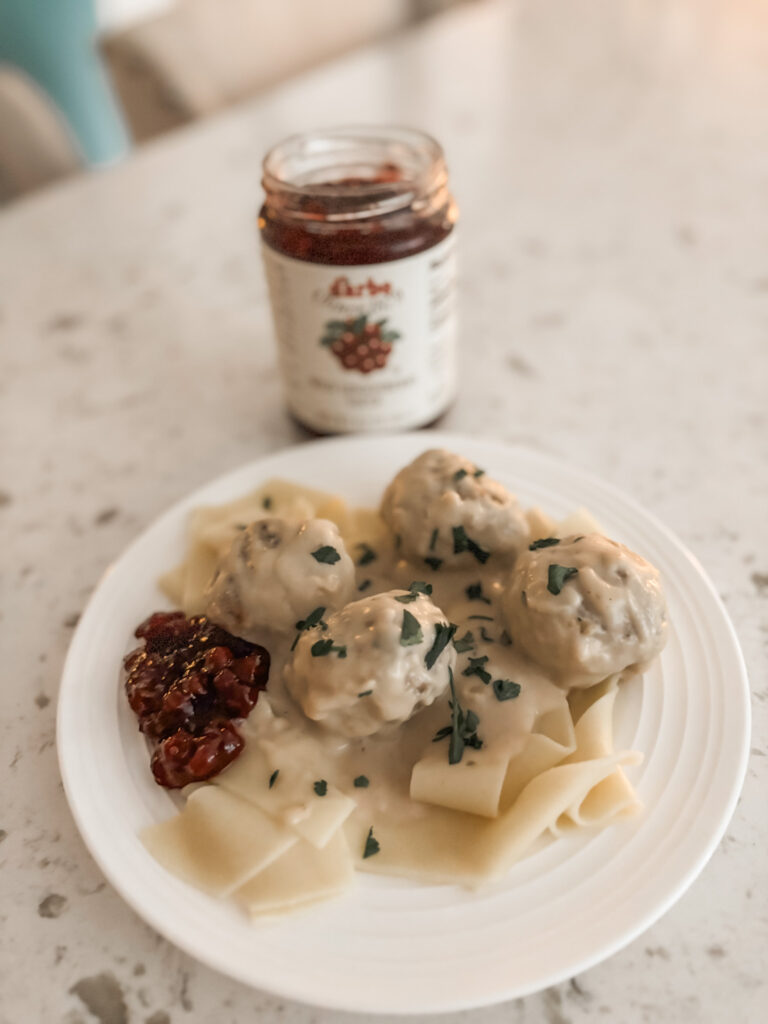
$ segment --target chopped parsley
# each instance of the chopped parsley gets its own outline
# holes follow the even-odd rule
[[[478,600],[490,605],[491,601],[484,595],[481,581],[468,586],[465,591],[466,595],[469,600]]]
[[[353,786],[356,788],[367,788],[369,785],[369,779],[364,775],[358,775],[353,781]]]
[[[421,581],[413,581],[410,585],[408,594],[399,596],[394,599],[397,601],[406,604],[414,601],[422,594],[429,596],[432,594],[432,585]]]
[[[327,625],[322,618],[326,610],[324,606],[319,606],[309,613],[306,619],[297,621],[294,626],[298,631],[296,636],[291,646],[291,650],[294,650],[302,632],[313,628],[319,625],[326,630]]]
[[[518,697],[521,691],[521,686],[517,683],[507,679],[498,679],[493,681],[492,687],[496,698],[500,701],[505,701]]]
[[[324,797],[327,792],[327,783],[325,779],[321,779],[314,782],[313,787],[315,794],[320,797]]]
[[[505,628],[500,637],[500,643],[505,646],[512,646],[514,641]]]
[[[373,689],[367,689],[369,690],[362,691],[357,694],[358,698],[361,698],[369,696],[373,693]]]
[[[458,639],[454,639],[453,644],[455,649],[458,653],[462,653],[473,648],[475,643],[473,635],[471,631],[467,631],[463,637]]]
[[[559,595],[564,584],[570,579],[578,574],[578,569],[574,567],[567,567],[556,564],[550,564],[548,570],[548,577],[547,590],[554,595]]]
[[[461,468],[453,474],[453,481],[457,483],[469,474],[466,469]]]
[[[490,553],[481,548],[476,542],[467,536],[463,526],[452,527],[454,545],[453,550],[455,555],[468,550],[475,557],[477,561],[483,564],[489,559]]]
[[[552,537],[547,537],[536,540],[530,544],[528,550],[533,551],[557,545],[560,543],[560,538]]]
[[[334,652],[342,659],[347,657],[347,649],[345,645],[335,645],[332,638],[324,638],[315,642],[310,649],[312,657],[322,657]]]
[[[474,478],[479,478],[485,475],[485,470],[481,468],[476,468],[473,474]]]
[[[400,550],[402,543],[402,538],[400,534],[395,534],[394,539],[394,545],[396,550]]]
[[[372,582],[371,579],[367,579],[362,581],[358,587],[358,592],[362,592],[366,590],[370,587]]]
[[[487,633],[485,626],[481,626],[480,631],[481,639],[488,643],[496,643],[495,639]]]
[[[368,564],[377,559],[377,553],[367,544],[362,542],[355,545],[360,553],[356,564],[359,566],[363,566]]]
[[[401,646],[411,646],[422,642],[423,638],[423,634],[421,626],[418,620],[406,609],[403,614],[403,618],[401,630],[400,641]]]
[[[494,621],[493,617],[480,614],[475,614],[468,616],[468,619],[477,620],[492,622]]]
[[[273,499],[269,496],[265,496],[262,500],[262,507],[266,510],[272,509]]]
[[[452,670],[449,669],[449,682],[452,700],[448,702],[451,709],[451,724],[439,730],[432,742],[437,742],[449,736],[449,764],[460,763],[466,746],[476,749],[482,748],[483,742],[477,735],[477,728],[479,724],[479,719],[475,711],[462,709],[456,695]]]
[[[435,637],[432,646],[425,656],[425,664],[427,669],[431,669],[455,634],[457,625],[445,622],[435,624]]]
[[[338,552],[333,546],[325,545],[312,552],[312,556],[317,562],[327,564],[334,564],[340,560],[340,556]]]
[[[373,835],[373,827],[370,828],[366,838],[363,853],[363,859],[366,859],[376,854],[380,851],[380,845]]]
[[[271,789],[274,785],[276,781],[279,774],[279,769],[275,769],[271,774],[269,778],[268,784],[268,788]]]
[[[487,655],[477,657],[470,657],[468,665],[464,670],[462,674],[468,677],[475,675],[479,677],[484,684],[488,685],[492,679],[491,675],[484,667],[489,659]]]
[[[438,536],[439,532],[437,527],[432,532],[430,539],[429,546],[429,551],[434,551]]]
[[[429,567],[435,571],[439,570],[443,562],[443,559],[435,557],[425,557],[424,561]]]

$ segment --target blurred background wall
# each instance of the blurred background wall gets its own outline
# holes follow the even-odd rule
[[[121,159],[136,145],[253,96],[298,73],[468,0],[0,0],[0,203],[8,202],[63,176]]]

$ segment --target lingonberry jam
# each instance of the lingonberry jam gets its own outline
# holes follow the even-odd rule
[[[140,730],[158,743],[150,760],[157,783],[170,789],[211,778],[234,760],[245,743],[231,719],[243,719],[249,714],[268,681],[270,657],[264,648],[233,636],[202,616],[188,618],[181,612],[158,612],[149,617],[134,632],[144,644],[126,656],[123,662],[128,676],[125,685],[129,703],[138,717]]]
[[[258,218],[286,398],[292,414],[308,428],[321,433],[409,429],[430,423],[445,410],[454,396],[456,353],[454,227],[457,217],[442,150],[432,138],[412,130],[351,128],[292,137],[271,150],[265,158],[263,182],[266,197]]]

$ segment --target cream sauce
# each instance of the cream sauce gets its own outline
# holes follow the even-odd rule
[[[356,586],[368,596],[397,588],[407,589],[414,580],[432,584],[431,601],[443,611],[445,621],[457,624],[455,639],[462,648],[465,637],[469,649],[458,652],[454,676],[456,693],[462,709],[474,711],[480,721],[476,731],[483,744],[479,751],[467,746],[462,759],[468,763],[502,755],[509,758],[519,751],[540,716],[566,703],[566,692],[520,652],[505,632],[501,604],[502,582],[509,569],[509,562],[490,560],[469,569],[435,571],[378,550],[376,560],[356,568]],[[294,635],[264,634],[260,639],[272,654],[272,668],[268,690],[244,731],[265,750],[272,766],[302,764],[320,778],[354,797],[361,811],[376,819],[407,820],[424,816],[429,807],[411,799],[409,792],[413,765],[432,750],[435,733],[452,722],[448,690],[402,725],[385,728],[371,737],[350,739],[336,735],[310,721],[292,699],[285,686],[284,675]],[[494,680],[507,680],[520,685],[519,696],[499,701],[493,687]],[[368,787],[355,787],[353,780],[365,775]],[[447,761],[449,740],[438,741]]]

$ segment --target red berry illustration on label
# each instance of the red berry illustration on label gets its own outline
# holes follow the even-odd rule
[[[363,314],[356,318],[328,321],[325,326],[321,344],[329,349],[345,369],[354,370],[366,374],[385,366],[392,349],[392,343],[400,338],[399,332],[386,327],[386,318],[369,323],[367,315]]]

